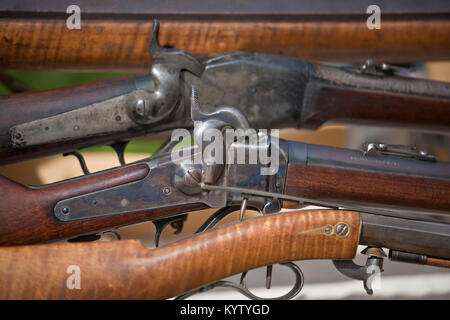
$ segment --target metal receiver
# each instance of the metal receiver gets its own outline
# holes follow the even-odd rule
[[[148,87],[135,90],[128,94],[101,101],[70,111],[15,126],[9,129],[10,143],[12,147],[19,148],[61,141],[69,141],[79,138],[97,136],[130,131],[149,126],[149,130],[160,131],[156,126],[167,120],[174,121],[173,126],[177,124],[175,117],[170,117],[179,109],[183,109],[183,101],[180,97],[181,93],[181,72],[190,72],[196,77],[200,77],[204,70],[204,65],[186,51],[161,47],[158,40],[159,22],[155,19],[149,46],[150,54],[154,61],[151,70],[151,79]],[[179,115],[184,119],[185,115]]]

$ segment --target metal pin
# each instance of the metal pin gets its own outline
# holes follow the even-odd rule
[[[372,156],[380,156],[384,155],[393,156],[412,158],[419,160],[436,162],[436,158],[432,156],[423,151],[417,150],[417,146],[413,145],[391,145],[382,143],[374,142],[368,142],[363,144],[363,151],[365,155]],[[408,151],[402,151],[406,149]]]
[[[73,151],[71,152],[63,153],[64,158],[65,157],[71,155],[75,156],[78,160],[82,170],[85,175],[90,173],[87,167],[86,162],[82,154],[77,151]]]
[[[247,207],[248,198],[244,198],[240,209],[240,221],[242,221]]]
[[[113,148],[117,155],[119,162],[121,165],[125,165],[124,153],[129,141],[118,141],[110,145]]]
[[[270,289],[271,287],[272,273],[273,265],[269,265],[267,266],[266,277],[266,289]]]

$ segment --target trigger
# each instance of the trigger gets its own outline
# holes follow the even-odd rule
[[[184,224],[184,223],[187,218],[187,213],[182,215],[168,218],[160,219],[152,221],[156,229],[155,237],[154,242],[155,240],[155,247],[158,247],[159,245],[160,238],[165,228],[170,224],[172,228],[176,229],[175,230],[174,234],[178,234],[182,231]]]

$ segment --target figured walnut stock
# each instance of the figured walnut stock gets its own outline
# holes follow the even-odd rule
[[[450,125],[450,103],[448,99],[390,92],[377,92],[373,90],[366,90],[316,84],[310,84],[307,89],[312,93],[304,104],[308,107],[302,116],[302,123],[305,128],[316,129],[328,121],[350,124],[366,124],[388,126],[394,127],[398,126],[417,129],[423,129],[433,131],[448,132]]]
[[[140,241],[130,240],[107,242],[57,244],[0,248],[0,299],[163,299],[172,297],[240,272],[265,265],[303,259],[352,259],[356,253],[360,230],[360,220],[358,212],[324,210],[326,211],[302,211],[255,218],[204,233],[152,250],[145,248]],[[351,229],[349,235],[344,239],[316,231],[327,225],[335,225],[341,222],[347,223]],[[69,290],[66,286],[68,275],[65,271],[70,264],[80,266],[81,290]]]
[[[420,61],[445,60],[449,57],[450,40],[448,36],[450,28],[450,21],[441,18],[431,21],[425,20],[395,21],[383,20],[382,30],[368,30],[364,19],[357,21],[287,21],[283,22],[269,21],[204,21],[163,21],[160,37],[161,44],[185,50],[197,56],[213,56],[224,52],[241,51],[287,55],[311,60],[332,61],[359,61],[370,58],[386,61]],[[83,20],[81,30],[67,30],[65,18],[49,20],[30,19],[24,20],[0,19],[0,68],[7,69],[80,69],[124,70],[144,72],[148,70],[151,62],[148,50],[148,41],[152,24],[151,20],[143,21],[112,21]]]
[[[358,170],[354,170],[313,165],[289,164],[286,182],[286,194],[308,198],[336,201],[341,204],[343,200],[365,204],[369,203],[441,210],[450,211],[450,180],[444,180],[409,176]]]
[[[95,174],[59,184],[55,184],[44,188],[32,188],[26,187],[0,176],[0,188],[2,196],[2,205],[0,209],[0,245],[4,246],[26,244],[58,239],[62,239],[99,231],[129,224],[137,223],[158,218],[204,208],[204,206],[195,204],[169,208],[157,209],[147,212],[139,212],[67,222],[60,221],[55,216],[53,210],[54,206],[59,200],[104,189],[139,180],[145,177],[148,173],[148,166],[144,164],[137,164],[102,173]]]

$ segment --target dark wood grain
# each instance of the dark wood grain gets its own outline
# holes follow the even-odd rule
[[[161,44],[188,51],[197,56],[212,56],[231,51],[242,51],[284,55],[318,61],[359,61],[369,58],[385,61],[407,62],[441,60],[447,60],[450,54],[450,23],[449,19],[397,21],[383,20],[381,30],[369,30],[364,20],[347,22],[343,21],[293,21],[277,22],[271,21],[251,22],[239,20],[233,21],[162,21],[160,36]],[[67,69],[76,70],[85,69],[148,72],[151,62],[148,50],[148,41],[153,21],[121,21],[83,20],[81,30],[68,30],[64,19],[54,20],[28,20],[0,19],[0,69]]]
[[[130,240],[107,242],[56,244],[0,248],[0,299],[166,299],[237,273],[265,265],[295,260],[314,259],[352,259],[356,252],[360,230],[360,220],[358,212],[338,211],[301,211],[256,218],[217,229],[198,235],[152,250],[145,248],[140,241]],[[350,230],[349,236],[343,239],[311,231],[330,225],[334,226],[340,222],[348,223]],[[78,265],[81,272],[81,290],[67,290],[66,281],[69,276],[66,272],[68,265]]]
[[[150,212],[140,212],[68,222],[59,221],[54,215],[53,207],[59,200],[139,180],[145,177],[148,173],[148,166],[144,164],[138,164],[102,173],[96,174],[67,182],[53,185],[39,189],[33,189],[18,184],[0,176],[0,188],[3,200],[0,210],[0,218],[2,222],[0,226],[0,245],[4,246],[26,244],[71,237],[83,234],[95,232],[129,224],[145,221],[176,214],[204,208],[204,206],[195,204],[154,210]]]
[[[450,211],[450,180],[433,179],[375,172],[318,166],[295,164],[289,164],[286,183],[286,194],[308,198],[316,199],[358,202],[367,205],[371,203]]]
[[[302,124],[311,129],[316,129],[328,121],[332,122],[350,124],[365,124],[412,128],[446,132],[450,131],[450,100],[428,97],[375,91],[315,84],[310,89],[314,93],[305,104],[305,111],[302,115]]]

